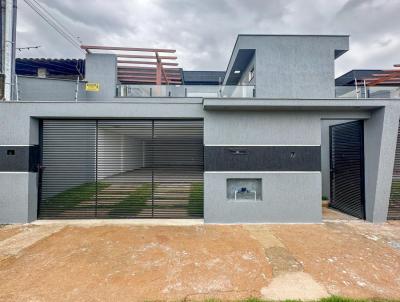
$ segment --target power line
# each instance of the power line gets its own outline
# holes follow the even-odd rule
[[[30,0],[24,0],[40,17],[62,36],[75,47],[80,48],[79,44],[71,37],[62,30],[55,22],[48,18],[44,12],[40,11],[41,10],[34,5]]]
[[[58,24],[59,27],[71,37],[72,37],[77,40],[79,39],[74,35],[74,34],[70,32],[68,28],[66,27],[53,16],[41,3],[36,0],[30,0],[36,3],[38,7],[42,9],[56,24]]]
[[[75,47],[82,51],[84,51],[80,48],[80,44],[72,34],[53,16],[35,0],[24,0],[25,3],[29,6],[47,23],[63,37],[71,44]]]
[[[83,43],[76,37],[61,23],[42,5],[36,0],[24,0],[26,4],[32,8],[41,18],[55,30],[65,39],[71,44],[78,49],[83,52],[80,46]],[[78,62],[75,67],[81,77],[84,78],[83,74],[81,73],[81,69]]]

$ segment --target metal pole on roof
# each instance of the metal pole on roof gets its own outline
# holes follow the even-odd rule
[[[16,101],[19,101],[19,94],[18,79],[18,75],[15,75],[15,87]]]
[[[355,84],[356,96],[357,100],[359,98],[359,94],[358,87],[357,78],[355,78]]]
[[[78,98],[79,86],[79,77],[78,75],[76,84],[75,97],[75,102],[78,102]]]
[[[12,46],[11,57],[11,78],[14,82],[15,77],[13,76],[17,73],[15,72],[16,52],[16,35],[17,15],[17,0],[13,0],[12,13],[13,14],[12,19],[12,40],[13,42],[11,46]],[[11,85],[11,98],[15,97],[14,96],[14,89],[15,85]]]
[[[363,80],[364,88],[364,96],[365,100],[367,97],[367,89],[366,82],[367,81]]]
[[[162,79],[162,67],[161,63],[157,61],[156,74],[156,85],[161,85]]]

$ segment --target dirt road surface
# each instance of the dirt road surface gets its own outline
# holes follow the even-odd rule
[[[0,301],[156,301],[202,300],[207,298],[238,299],[253,297],[278,300],[287,298],[314,299],[331,295],[338,295],[359,298],[400,298],[400,222],[377,225],[361,222],[348,221],[344,222],[328,222],[318,225],[198,225],[186,226],[112,225],[108,224],[84,225],[74,224],[5,226],[0,228]]]

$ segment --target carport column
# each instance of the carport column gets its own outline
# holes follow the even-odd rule
[[[394,162],[400,113],[400,109],[399,105],[389,105],[385,107],[372,112],[371,118],[365,121],[364,137],[365,141],[365,189],[366,211],[366,219],[372,222],[379,223],[387,220],[387,215],[391,188],[393,167]]]

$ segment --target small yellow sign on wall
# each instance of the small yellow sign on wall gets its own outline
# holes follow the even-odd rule
[[[100,88],[100,84],[98,83],[86,83],[85,88],[86,91],[97,92],[99,92]]]

